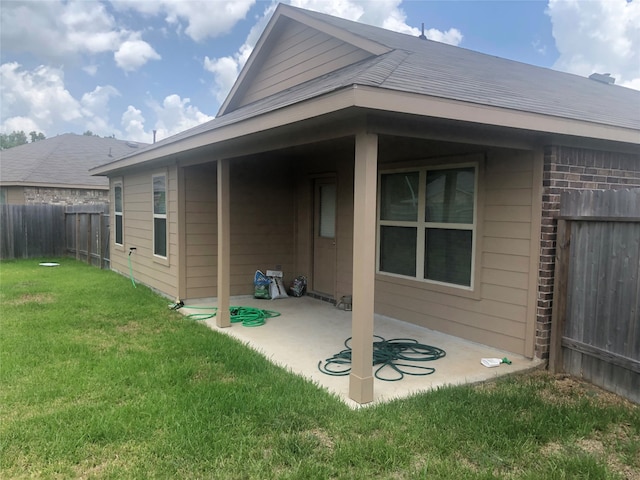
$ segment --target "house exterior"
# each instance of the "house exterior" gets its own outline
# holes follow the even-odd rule
[[[640,92],[589,79],[506,60],[280,4],[215,119],[91,171],[109,177],[112,197],[123,200],[114,210],[111,266],[126,274],[128,256],[132,251],[137,279],[168,296],[183,300],[218,297],[218,326],[228,326],[229,295],[252,294],[254,270],[281,269],[289,279],[306,274],[312,295],[331,301],[353,295],[350,397],[363,404],[373,400],[372,341],[374,312],[524,355],[548,357],[555,245],[555,220],[563,188],[629,188],[640,183]]]
[[[69,133],[47,139],[14,147],[0,152],[0,204],[28,205],[33,204],[71,205],[109,203],[109,182],[107,178],[93,176],[89,173],[90,169],[132,152],[146,144],[93,136],[79,135]]]

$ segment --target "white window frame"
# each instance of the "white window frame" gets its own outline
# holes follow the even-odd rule
[[[152,215],[152,246],[153,256],[158,259],[167,260],[169,253],[169,237],[168,214],[169,197],[168,178],[167,172],[158,173],[152,174],[151,185],[151,193],[152,201],[151,205]],[[163,214],[155,212],[155,179],[159,177],[164,177],[165,195],[164,199],[165,203],[165,213]],[[155,252],[156,244],[156,235],[155,220],[158,219],[164,219],[165,223],[165,255],[161,255]]]
[[[383,276],[394,277],[422,283],[472,292],[477,288],[475,278],[478,231],[479,187],[480,162],[466,162],[464,163],[453,163],[380,170],[378,177],[376,249],[376,273]],[[426,200],[426,179],[428,171],[459,169],[474,167],[474,201],[473,222],[469,224],[427,222],[425,218]],[[424,278],[425,256],[425,233],[428,228],[435,229],[465,230],[472,232],[470,286],[428,279]],[[382,191],[382,175],[416,171],[419,175],[418,208],[417,221],[406,221],[380,220],[381,211]],[[408,227],[417,229],[416,250],[416,277],[388,272],[380,270],[380,234],[382,226]]]
[[[122,179],[118,179],[113,182],[113,186],[114,224],[114,244],[119,247],[124,247],[124,192],[123,183]],[[116,196],[116,189],[120,187],[121,195],[121,209],[119,212],[117,209]],[[119,244],[117,240],[118,226],[117,218],[120,217],[121,239]]]

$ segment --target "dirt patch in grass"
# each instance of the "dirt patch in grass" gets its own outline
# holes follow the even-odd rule
[[[6,306],[16,306],[25,305],[31,303],[49,304],[54,302],[55,298],[50,294],[37,294],[25,293],[19,297],[5,302]]]
[[[132,321],[124,325],[120,325],[115,328],[118,332],[131,334],[138,333],[142,331],[142,327],[139,322]]]
[[[620,406],[626,408],[633,408],[635,404],[614,393],[605,390],[599,387],[577,378],[566,374],[560,374],[554,375],[544,371],[535,371],[529,374],[533,380],[539,379],[540,383],[546,383],[539,390],[539,394],[543,400],[555,404],[574,404],[585,399],[587,399],[595,405],[600,407],[615,406]]]
[[[563,450],[563,446],[556,442],[550,442],[542,447],[540,450],[540,454],[545,457],[547,457],[560,454]]]
[[[191,376],[191,382],[194,383],[209,382],[224,383],[226,384],[236,382],[236,377],[225,371],[222,365],[217,365],[213,367],[209,365],[202,365]]]
[[[308,431],[308,434],[315,438],[319,443],[322,447],[326,448],[332,452],[334,448],[334,442],[330,435],[325,430],[317,428],[312,430]]]
[[[613,451],[612,446],[619,437],[617,432],[622,431],[626,439],[630,438],[630,430],[623,425],[618,425],[613,430],[607,434],[603,435],[601,439],[597,438],[586,438],[580,439],[570,445],[553,442],[544,445],[540,450],[541,457],[566,456],[570,456],[577,450],[592,457],[604,462],[609,470],[627,480],[640,480],[640,471],[633,466],[623,463],[619,455]]]

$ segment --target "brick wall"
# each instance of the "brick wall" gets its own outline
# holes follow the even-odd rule
[[[24,187],[25,205],[36,204],[69,205],[98,204],[109,203],[109,190],[72,189],[56,188],[30,187]]]
[[[553,280],[555,265],[555,254],[557,219],[560,207],[560,195],[564,190],[587,189],[619,189],[640,187],[640,155],[627,154],[597,151],[559,146],[546,146],[544,154],[544,160],[540,262],[539,264],[535,354],[538,358],[547,359],[549,354],[549,348],[553,294]]]

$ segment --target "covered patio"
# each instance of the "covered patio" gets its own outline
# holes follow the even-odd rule
[[[349,398],[349,376],[330,376],[319,371],[318,363],[343,350],[345,340],[351,336],[351,313],[333,305],[307,296],[273,300],[262,300],[247,296],[233,296],[230,305],[246,306],[275,311],[282,315],[267,320],[264,326],[249,328],[233,322],[230,327],[222,328],[217,326],[215,317],[203,320],[210,328],[233,337],[262,353],[266,358],[294,373],[303,376],[341,399],[353,409],[362,405]],[[445,350],[446,356],[422,365],[435,368],[435,373],[424,376],[405,375],[401,381],[384,381],[374,378],[374,398],[370,405],[405,397],[447,385],[457,385],[491,380],[497,377],[538,367],[544,362],[465,340],[381,315],[374,315],[374,334],[386,339],[407,338]],[[200,308],[217,307],[217,299],[211,298],[191,301],[179,311],[186,315],[213,311]],[[513,364],[491,368],[484,367],[479,361],[483,358],[500,358],[507,357]],[[390,377],[395,373],[387,366],[383,374]]]

